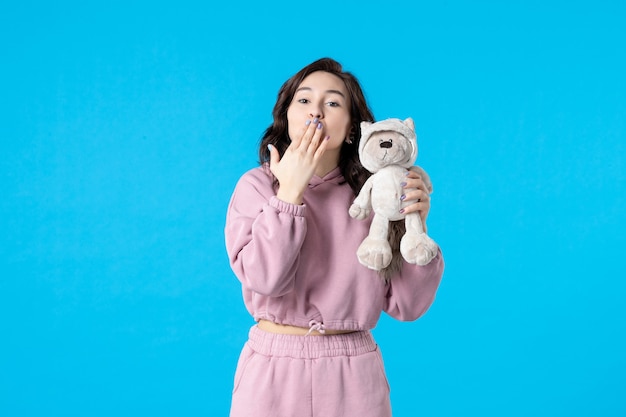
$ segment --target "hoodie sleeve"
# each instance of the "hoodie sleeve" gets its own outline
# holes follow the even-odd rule
[[[442,278],[444,267],[444,262],[441,250],[439,250],[437,255],[429,264],[421,266],[405,263],[404,264],[401,272],[391,278],[385,304],[384,311],[394,318],[403,321],[414,321],[423,315],[428,309],[434,301],[436,292],[438,288]]]
[[[245,288],[263,295],[278,297],[291,291],[294,286],[294,280],[299,260],[299,255],[306,233],[305,206],[287,203],[278,199],[272,185],[272,178],[261,169],[257,169],[245,174],[239,181],[231,198],[226,217],[225,234],[225,243],[231,266],[235,274]]]

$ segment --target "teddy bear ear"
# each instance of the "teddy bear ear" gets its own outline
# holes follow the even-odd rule
[[[374,123],[367,121],[363,121],[360,123],[360,127],[363,131],[363,129],[372,125]]]
[[[403,123],[407,126],[412,130],[415,130],[415,127],[413,119],[410,117],[409,117],[405,119]]]

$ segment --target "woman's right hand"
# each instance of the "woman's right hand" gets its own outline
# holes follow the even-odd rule
[[[328,137],[323,137],[323,125],[318,119],[309,120],[302,130],[299,138],[293,138],[281,159],[277,149],[270,145],[270,170],[280,183],[276,197],[283,201],[294,204],[302,204],[304,193],[318,165],[320,159],[325,151]]]

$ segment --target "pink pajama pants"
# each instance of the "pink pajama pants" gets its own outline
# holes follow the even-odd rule
[[[391,413],[388,384],[380,352],[370,332],[364,331],[340,335],[312,336],[281,335],[265,332],[254,326],[250,331],[248,342],[244,346],[236,370],[230,417],[390,417]]]

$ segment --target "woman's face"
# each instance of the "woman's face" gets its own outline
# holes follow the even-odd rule
[[[335,75],[324,71],[316,71],[307,76],[298,87],[287,112],[289,138],[301,138],[306,128],[306,121],[318,118],[323,126],[323,137],[330,136],[327,151],[340,149],[343,142],[349,135],[351,127],[349,98],[347,90],[343,81]]]

